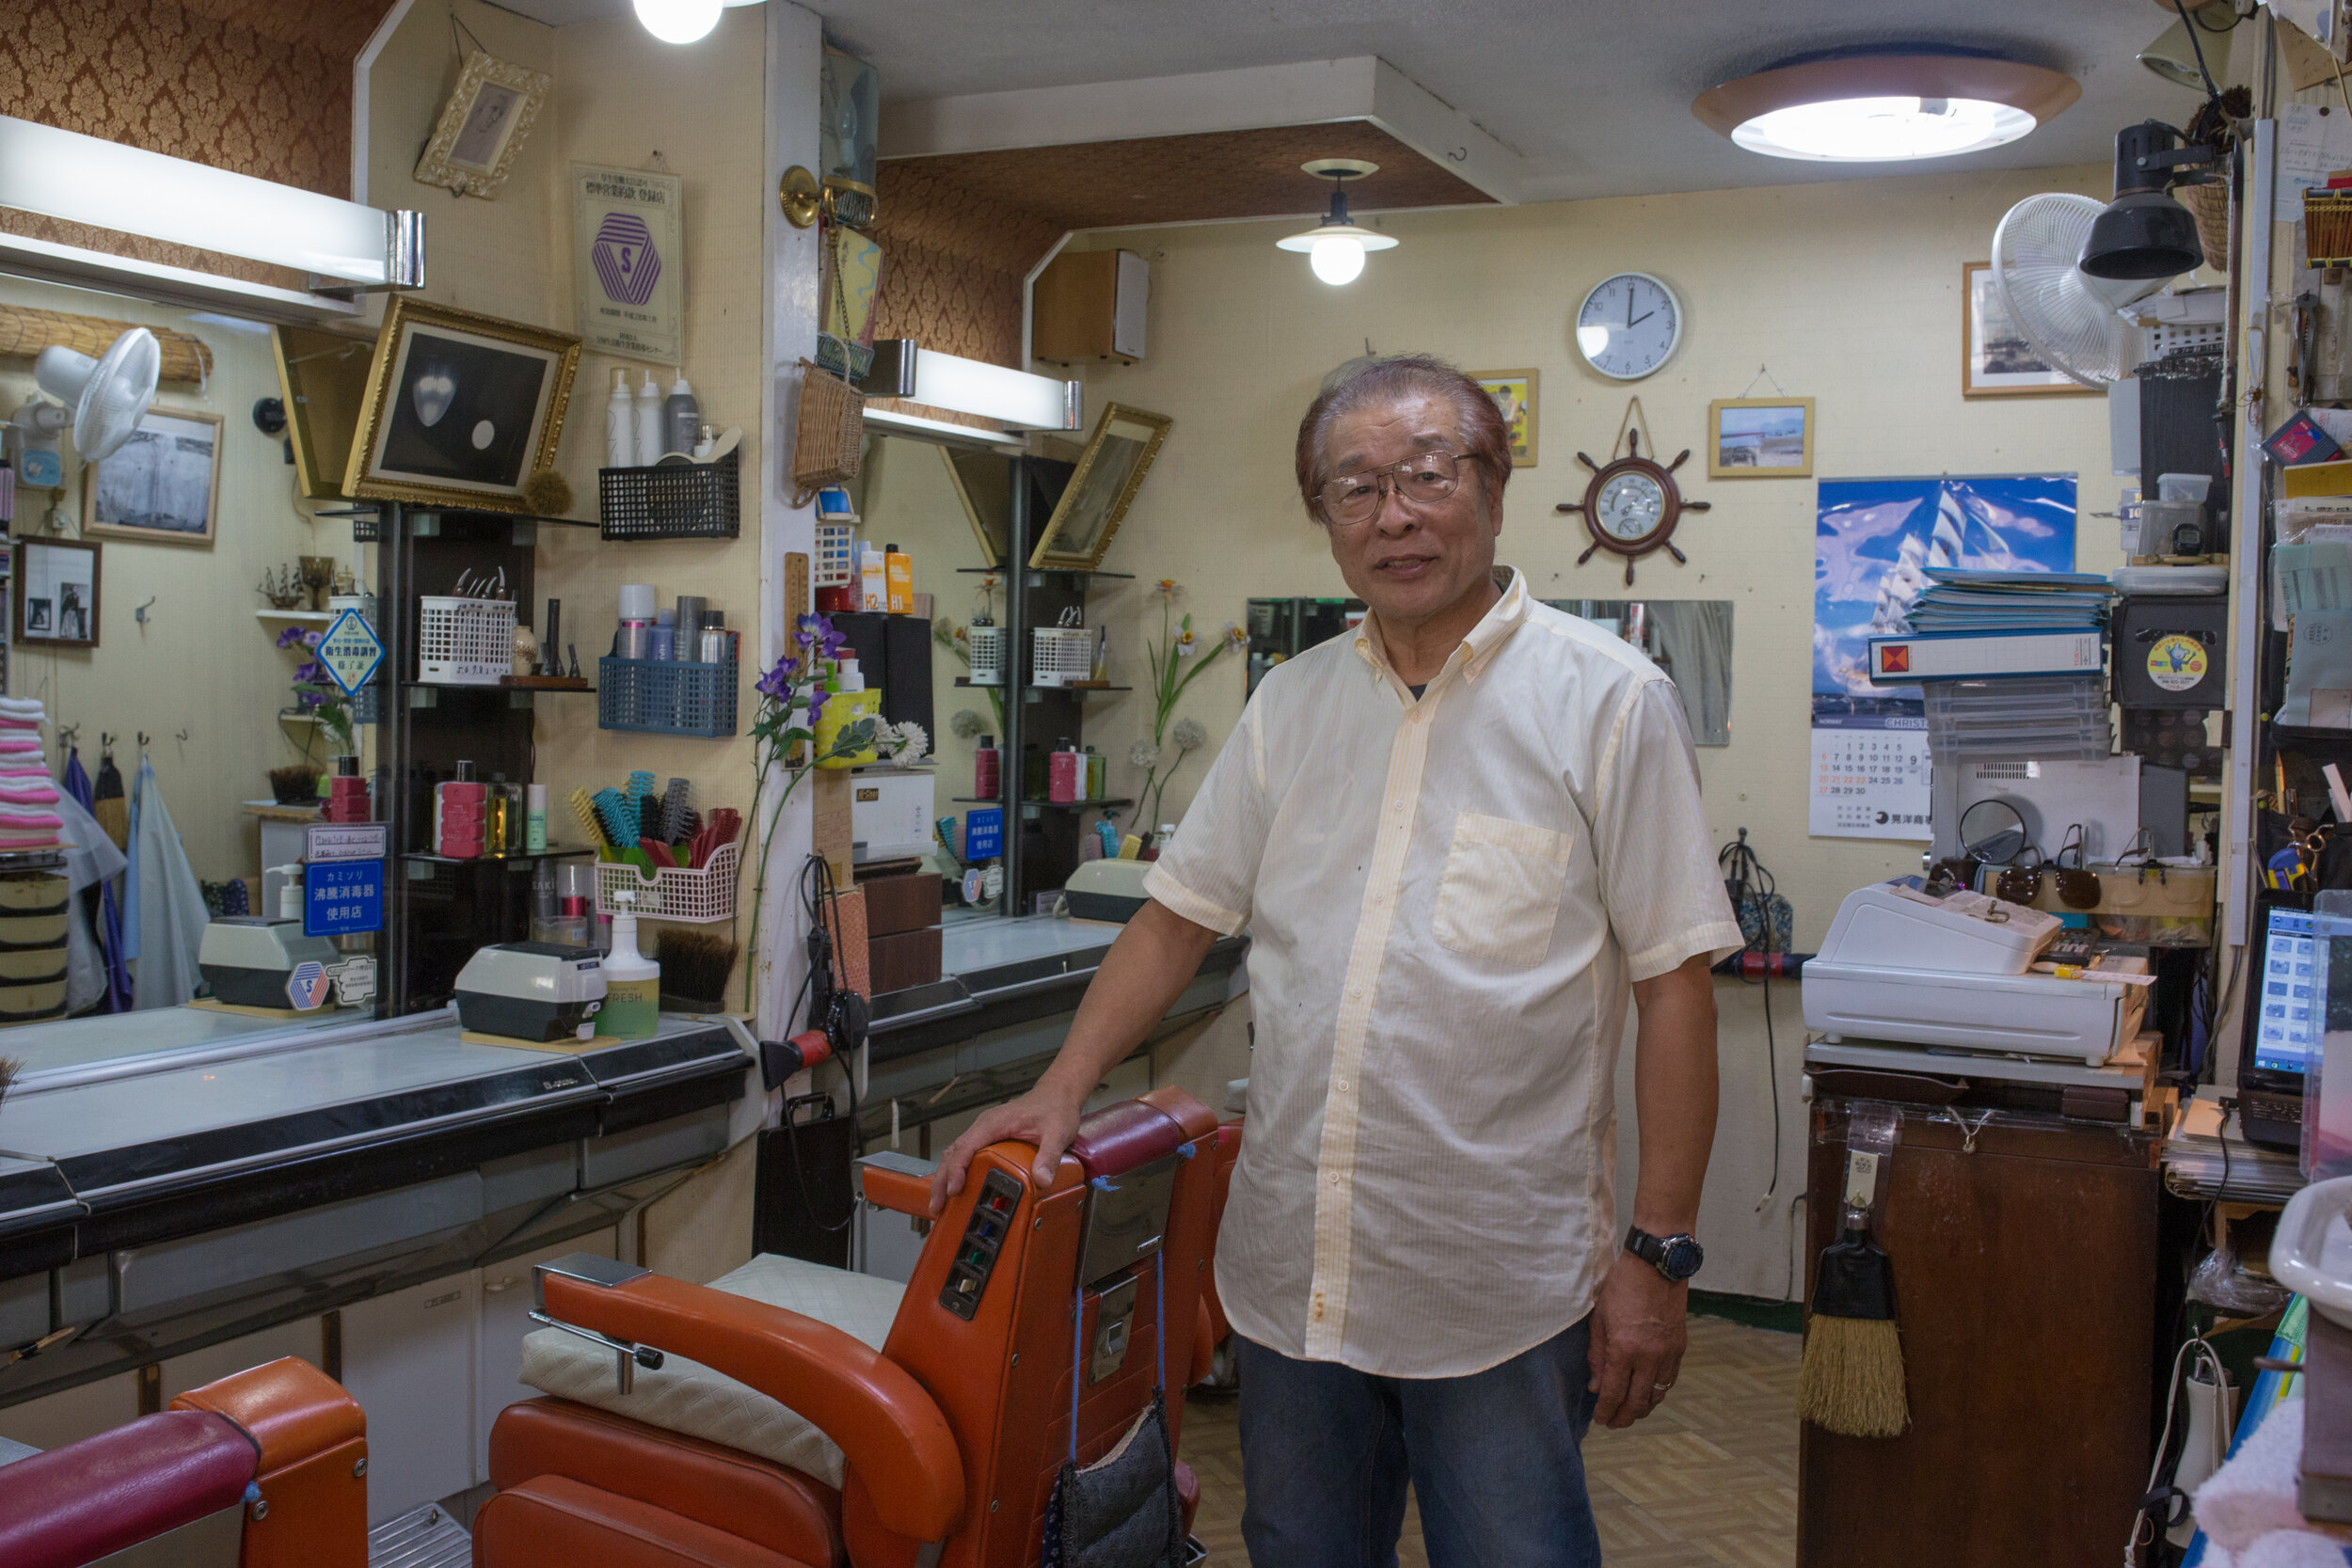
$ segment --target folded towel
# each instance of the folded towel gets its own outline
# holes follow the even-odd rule
[[[2234,1568],[2344,1568],[2347,1560],[2344,1547],[2329,1539],[2306,1530],[2296,1529],[2270,1532],[2234,1555]],[[2213,1560],[2209,1551],[2204,1561]]]
[[[0,806],[11,805],[25,806],[52,806],[60,797],[54,787],[44,790],[35,786],[11,787],[0,781]]]
[[[2300,1529],[2306,1523],[2296,1504],[2296,1488],[2303,1433],[2303,1402],[2297,1399],[2279,1404],[2229,1460],[2196,1490],[2191,1503],[2195,1518],[2208,1539],[2237,1555],[2263,1537],[2280,1530]]]

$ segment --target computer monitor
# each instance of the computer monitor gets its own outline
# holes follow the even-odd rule
[[[2275,906],[2270,911],[2255,997],[2249,1065],[2258,1073],[2300,1076],[2306,1072],[2319,1045],[2320,957],[2311,912]]]

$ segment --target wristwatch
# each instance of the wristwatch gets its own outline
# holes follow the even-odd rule
[[[1704,1259],[1703,1249],[1691,1234],[1681,1233],[1661,1238],[1634,1227],[1629,1228],[1624,1244],[1627,1251],[1656,1268],[1661,1276],[1672,1283],[1682,1283],[1691,1279],[1701,1268]]]

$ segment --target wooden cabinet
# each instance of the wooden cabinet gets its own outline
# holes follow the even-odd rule
[[[2030,1113],[1996,1112],[1969,1138],[1952,1117],[1976,1124],[1985,1111],[1905,1108],[1878,1219],[1878,1238],[1892,1262],[1913,1427],[1892,1441],[1846,1438],[1805,1423],[1800,1440],[1799,1562],[1810,1568],[2010,1568],[2018,1563],[2087,1564],[2117,1561],[2149,1471],[2161,1199],[2154,1134]],[[1824,1098],[1812,1108],[1806,1290],[1820,1249],[1836,1237],[1849,1101]]]
[[[1035,283],[1032,354],[1038,359],[1056,362],[1113,358],[1131,364],[1145,357],[1145,323],[1149,283],[1149,264],[1133,251],[1068,252],[1055,259]]]

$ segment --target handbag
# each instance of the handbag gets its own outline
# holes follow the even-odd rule
[[[1154,1256],[1158,1376],[1151,1403],[1104,1458],[1082,1469],[1077,1463],[1078,1403],[1085,1382],[1083,1344],[1084,1286],[1073,1293],[1073,1355],[1070,1455],[1059,1472],[1047,1510],[1041,1568],[1181,1568],[1186,1560],[1181,1504],[1177,1492],[1165,1402],[1166,1365],[1164,1254]]]

